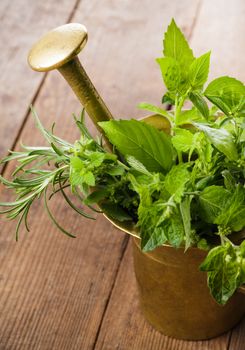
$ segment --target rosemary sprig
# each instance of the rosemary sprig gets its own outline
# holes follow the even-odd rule
[[[15,200],[11,202],[0,202],[0,206],[4,208],[0,214],[7,214],[6,217],[11,220],[19,217],[15,233],[17,241],[19,237],[19,231],[22,223],[24,223],[26,230],[29,231],[28,220],[28,216],[30,208],[34,201],[44,196],[45,207],[50,218],[57,227],[64,233],[71,237],[76,237],[61,226],[54,217],[48,205],[48,201],[56,194],[60,192],[65,200],[73,210],[87,218],[94,219],[94,218],[76,206],[71,200],[65,192],[65,188],[70,186],[69,180],[70,172],[70,159],[76,151],[73,145],[54,135],[54,124],[50,132],[44,128],[34,109],[31,108],[35,123],[37,127],[41,132],[44,137],[49,144],[47,147],[32,147],[21,144],[22,151],[10,151],[9,155],[2,159],[1,163],[7,163],[11,161],[16,161],[17,165],[12,174],[12,180],[8,180],[0,175],[0,182],[15,193]],[[83,123],[84,115],[82,111],[81,120],[75,119],[77,124],[84,137],[91,139],[92,138]],[[49,190],[51,192],[48,197]]]

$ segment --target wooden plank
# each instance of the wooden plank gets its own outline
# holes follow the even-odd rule
[[[6,149],[11,148],[25,117],[28,108],[33,99],[44,76],[36,74],[27,66],[27,54],[32,44],[46,31],[69,20],[78,0],[66,1],[68,0],[57,0],[53,1],[45,0],[38,0],[34,1],[30,0],[14,0],[10,1],[6,0],[1,0],[0,5],[0,30],[1,34],[0,49],[1,54],[0,61],[0,140],[0,158],[6,153]]]
[[[231,332],[210,341],[190,342],[178,341],[161,335],[145,322],[137,304],[137,294],[133,272],[132,260],[129,246],[121,265],[117,280],[108,306],[97,342],[96,349],[118,349],[122,350],[131,349],[166,349],[164,350],[191,349],[195,350],[218,349],[223,350],[227,349]],[[242,2],[237,0],[237,7],[234,11],[234,3],[230,3],[228,7],[222,2],[203,1],[200,8],[198,9],[199,15],[195,20],[194,30],[191,34],[191,45],[194,49],[195,54],[198,50],[200,54],[206,51],[210,48],[210,43],[213,50],[214,56],[212,63],[216,60],[215,69],[215,74],[211,70],[211,77],[223,74],[235,75],[241,78],[244,73],[241,63],[242,52],[244,52],[244,43],[242,43],[241,29],[241,25],[243,18],[241,10]],[[230,349],[236,349],[237,344],[244,347],[244,340],[241,341],[241,332],[238,327],[235,333],[237,337],[234,341],[235,346],[231,345]],[[230,51],[227,55],[227,47],[233,47],[237,45],[237,51]],[[183,18],[189,13],[190,4],[182,14]],[[151,93],[157,95],[157,86],[153,85]],[[240,35],[239,45],[232,42]],[[222,39],[225,30],[226,45],[224,45]],[[228,35],[228,30],[233,27],[232,34]],[[233,26],[226,25],[232,22]],[[236,12],[237,16],[235,19],[234,12]],[[232,20],[228,17],[232,14]],[[178,16],[176,19],[179,24]],[[232,65],[236,62],[235,67]],[[240,52],[239,56],[236,52]]]
[[[243,321],[236,327],[232,330],[230,342],[228,347],[227,350],[244,350],[245,340],[245,317]]]

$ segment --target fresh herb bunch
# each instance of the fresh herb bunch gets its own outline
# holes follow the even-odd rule
[[[209,70],[210,52],[195,58],[183,34],[172,19],[163,39],[164,57],[157,59],[167,91],[163,96],[161,108],[143,102],[138,107],[151,111],[154,115],[142,121],[130,120],[114,120],[98,123],[114,147],[115,153],[107,152],[100,141],[92,138],[84,124],[84,112],[80,120],[74,119],[81,132],[81,139],[72,145],[44,129],[35,113],[34,116],[37,124],[50,146],[36,148],[23,146],[23,152],[12,152],[2,162],[17,160],[19,164],[14,173],[12,182],[0,177],[2,183],[17,193],[16,202],[0,204],[8,209],[2,211],[11,219],[19,218],[16,233],[17,239],[20,225],[23,221],[28,231],[27,217],[30,207],[34,201],[44,195],[46,208],[51,218],[60,229],[71,236],[55,219],[48,206],[48,198],[60,191],[68,204],[81,215],[92,218],[90,214],[74,204],[67,192],[67,188],[80,199],[83,204],[95,211],[101,210],[113,220],[131,222],[138,228],[142,250],[147,251],[166,243],[176,248],[183,246],[187,249],[194,246],[209,251],[200,269],[208,272],[208,283],[212,294],[218,303],[225,304],[238,287],[245,283],[245,243],[244,239],[245,211],[245,88],[243,83],[233,78],[226,76],[215,79],[204,89]],[[191,109],[185,109],[186,102],[193,105]]]

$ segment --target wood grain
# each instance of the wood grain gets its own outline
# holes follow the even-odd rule
[[[47,0],[10,0],[1,0],[0,5],[0,31],[1,35],[0,46],[0,50],[1,54],[0,59],[0,116],[1,123],[0,134],[0,158],[5,154],[7,149],[11,148],[14,141],[22,124],[29,107],[33,100],[44,77],[45,76],[36,74],[27,66],[27,54],[32,45],[42,34],[56,26],[64,23],[70,19],[78,0],[55,0],[51,1]]]
[[[95,222],[83,219],[68,209],[62,200],[51,201],[51,208],[65,227],[78,234],[77,239],[69,239],[51,225],[41,203],[36,203],[32,211],[31,231],[28,235],[22,230],[19,244],[13,242],[14,223],[1,223],[0,246],[0,350],[98,349],[157,350],[222,350],[227,349],[230,334],[205,342],[186,342],[174,340],[163,336],[146,323],[138,308],[137,293],[132,264],[131,247],[127,247],[128,237],[116,230],[102,216]],[[15,0],[11,2],[1,1],[0,8],[9,29],[5,41],[9,41],[12,25],[15,29],[16,8],[21,15],[22,21],[23,41],[18,49],[22,56],[21,60],[11,56],[12,46],[7,51],[5,61],[14,87],[10,87],[6,73],[2,81],[3,91],[8,94],[1,106],[0,152],[14,142],[16,135],[27,144],[43,144],[42,140],[29,114],[20,133],[19,130],[28,107],[37,90],[35,107],[44,125],[49,128],[55,120],[58,135],[72,141],[79,137],[71,118],[72,112],[79,113],[81,107],[65,82],[57,72],[49,73],[43,85],[39,87],[44,75],[21,69],[31,42],[46,30],[64,22],[75,9],[73,20],[85,24],[89,32],[89,41],[80,58],[90,77],[116,117],[129,118],[145,115],[136,108],[137,103],[143,101],[159,103],[162,93],[162,81],[154,58],[161,55],[162,34],[173,16],[189,37],[193,35],[193,44],[197,41],[195,32],[202,29],[200,23],[205,27],[213,18],[205,19],[206,7],[212,2],[190,1],[171,1],[127,0],[119,2],[112,0],[82,0],[77,8],[74,1],[62,0],[55,6],[56,2],[23,0],[19,3],[29,10],[22,9]],[[230,350],[241,350],[244,342],[241,328],[236,328],[230,340]],[[11,115],[15,125],[8,126],[3,116]],[[9,176],[14,166],[6,167],[5,175]],[[37,12],[37,8],[41,8],[40,18],[33,21]],[[10,197],[1,189],[1,199]],[[23,32],[26,24],[30,32]],[[11,73],[11,66],[17,67],[15,71]],[[219,53],[223,63],[223,52]],[[5,103],[9,97],[10,104]]]

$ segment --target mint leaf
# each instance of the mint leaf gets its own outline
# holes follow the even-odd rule
[[[226,204],[223,209],[219,216],[216,218],[215,223],[221,225],[223,225],[230,228],[234,231],[238,231],[242,230],[245,226],[245,188],[240,185],[238,186],[232,191],[234,192],[230,192],[230,196],[229,200],[226,201]]]
[[[170,25],[169,25],[164,37],[164,41],[163,44],[164,48],[163,52],[165,57],[170,57],[174,59],[180,64],[181,68],[187,68],[191,63],[194,59],[193,53],[188,44],[183,34],[179,28],[177,26],[173,18]]]
[[[190,177],[190,173],[187,168],[191,165],[187,163],[181,163],[183,164],[174,165],[166,176],[164,184],[167,191],[173,196],[174,200],[178,203],[180,203],[182,197],[184,192],[186,183],[189,181]]]
[[[106,197],[109,193],[107,189],[98,189],[87,196],[85,200],[84,198],[84,202],[86,205],[95,204],[93,203],[98,203]]]
[[[125,170],[123,166],[119,165],[114,165],[105,169],[105,173],[106,173],[112,176],[119,176],[124,174]]]
[[[213,185],[213,186],[206,187],[200,194],[199,196],[200,212],[202,219],[208,223],[214,223],[217,218],[224,209],[226,207],[226,203],[229,201],[231,196],[229,191],[225,189],[225,188],[221,186],[217,186]]]
[[[204,93],[207,98],[215,105],[227,115],[229,115],[237,113],[243,109],[245,105],[245,87],[243,83],[233,78],[226,76],[215,79],[211,82],[206,89]]]
[[[157,63],[159,64],[164,82],[167,88],[170,92],[175,92],[178,90],[180,83],[181,79],[180,66],[178,62],[173,58],[169,57],[163,57],[165,58],[160,58],[156,59]]]
[[[176,210],[171,216],[164,221],[163,220],[162,226],[164,230],[165,235],[167,239],[167,242],[174,247],[179,248],[182,243],[184,239],[185,233],[183,224],[180,213]]]
[[[90,161],[90,166],[97,167],[99,167],[103,162],[105,158],[106,154],[101,152],[94,152],[89,155]]]
[[[95,186],[95,178],[92,172],[90,171],[85,172],[82,176],[82,179],[83,183],[84,183],[90,186]]]
[[[78,172],[71,172],[70,177],[70,182],[72,186],[77,186],[82,184],[83,182],[83,180],[80,173]]]
[[[242,277],[243,273],[242,268],[242,261],[244,258],[241,253],[241,249],[232,246],[228,243],[224,245],[216,247],[210,250],[205,260],[200,267],[201,271],[208,271],[208,285],[213,296],[219,304],[224,305],[233,294],[238,287],[242,284]]]
[[[180,211],[182,218],[185,235],[185,250],[187,250],[194,242],[194,236],[193,232],[191,228],[191,212],[190,207],[193,196],[188,196],[187,198],[186,196],[180,204]]]
[[[117,220],[121,222],[125,221],[129,221],[132,220],[132,217],[120,206],[114,203],[110,203],[108,202],[106,203],[100,203],[100,206],[104,213],[109,217],[115,220]]]
[[[155,227],[151,230],[147,229],[148,230],[142,230],[141,235],[141,247],[144,252],[150,251],[163,244],[167,241],[167,239],[164,231],[162,227]]]
[[[203,89],[202,88],[208,77],[210,60],[210,52],[207,53],[195,59],[194,60],[191,64],[188,75],[189,81],[193,90],[199,89]]]
[[[240,184],[236,189],[231,192],[221,186],[212,186],[208,187],[200,194],[199,199],[200,207],[201,211],[201,215],[204,220],[209,223],[213,223],[227,227],[236,232],[242,230],[245,226],[245,190]]]
[[[82,161],[79,157],[75,156],[70,158],[70,162],[72,169],[76,170],[74,171],[79,171],[84,168],[84,165]]]
[[[132,120],[112,120],[105,122],[100,122],[99,124],[106,134],[112,144],[125,156],[131,155],[141,162],[146,167],[148,171],[155,172],[159,172],[169,170],[173,164],[174,152],[170,139],[166,134],[158,130],[152,126],[143,122]]]
[[[127,156],[126,159],[129,165],[134,169],[139,172],[148,176],[151,176],[151,173],[146,169],[144,165],[135,158],[132,156]]]
[[[209,115],[209,110],[208,106],[206,102],[202,96],[199,92],[191,92],[189,95],[189,97],[194,106],[197,108],[204,117],[206,119],[208,119]]]
[[[198,123],[193,123],[196,127],[205,133],[205,134],[213,145],[221,152],[226,155],[226,157],[230,160],[236,160],[238,159],[238,155],[235,143],[234,143],[232,135],[225,129],[219,128],[221,129],[218,129],[212,128],[206,125]]]

